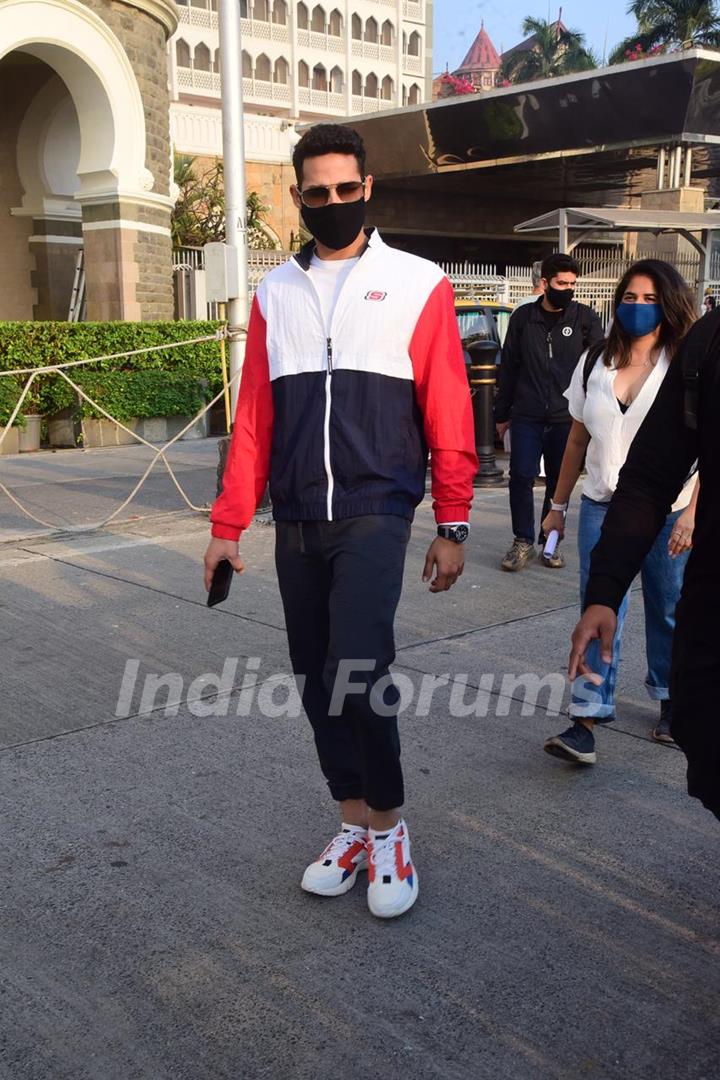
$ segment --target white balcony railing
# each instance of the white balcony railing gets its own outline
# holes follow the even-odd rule
[[[352,110],[353,114],[380,111],[395,108],[397,104],[393,101],[384,99],[353,95],[352,98]]]
[[[346,110],[344,94],[330,91],[324,91],[303,87],[299,87],[298,92],[298,100],[301,107],[330,112],[339,112],[344,114]]]
[[[187,25],[218,30],[218,13],[208,9],[182,5],[178,4],[179,22]]]
[[[290,86],[288,84],[276,83],[250,78],[243,78],[243,98],[253,99],[265,102],[272,102],[280,104],[289,104],[291,96]]]
[[[395,62],[396,58],[396,50],[393,46],[384,44],[357,40],[354,39],[352,43],[352,51],[353,55],[369,59],[379,59],[391,63]]]
[[[219,97],[221,90],[221,78],[218,73],[182,67],[177,67],[177,73],[178,87],[180,91],[194,91]]]
[[[344,53],[346,48],[346,39],[344,34],[339,36],[305,29],[297,29],[297,42],[300,47],[310,47],[327,51],[340,53]]]
[[[424,4],[418,0],[404,0],[403,5],[403,13],[405,16],[419,20],[424,20]]]
[[[420,75],[424,74],[424,65],[422,57],[409,54],[403,54],[403,63],[404,71],[409,74],[416,74]]]
[[[249,37],[269,41],[274,41],[286,43],[290,41],[289,29],[286,25],[251,19],[242,18],[241,21],[241,32],[244,40]]]

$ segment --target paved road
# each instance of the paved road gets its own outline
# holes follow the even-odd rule
[[[640,601],[629,624],[617,725],[600,733],[596,768],[576,771],[541,753],[542,739],[564,725],[541,708],[524,717],[520,690],[501,683],[504,674],[561,672],[576,611],[576,558],[559,574],[534,566],[515,578],[496,570],[507,539],[506,494],[480,493],[467,570],[458,589],[432,598],[418,579],[433,523],[427,506],[417,516],[398,624],[398,670],[417,684],[424,674],[466,674],[472,687],[489,687],[489,716],[450,718],[449,687],[438,688],[429,717],[406,714],[402,722],[411,827],[422,886],[419,904],[401,921],[379,924],[367,911],[361,887],[333,902],[309,898],[297,888],[302,869],[334,828],[334,810],[316,766],[306,720],[262,717],[256,700],[244,708],[239,690],[249,657],[258,658],[260,682],[289,668],[272,565],[273,528],[256,524],[244,544],[248,571],[222,609],[207,611],[198,576],[208,528],[201,517],[181,510],[174,489],[157,484],[127,513],[139,516],[96,535],[20,540],[34,531],[0,498],[5,544],[0,545],[0,632],[3,648],[0,736],[1,990],[0,1079],[5,1080],[363,1080],[377,1077],[425,1080],[578,1080],[582,1078],[714,1079],[720,1047],[717,822],[684,794],[683,758],[647,738],[655,714],[644,695]],[[69,522],[100,515],[143,468],[135,449],[3,460],[0,479]],[[182,447],[179,463],[198,503],[212,499],[215,447],[207,442]],[[227,693],[211,683],[229,657]],[[167,677],[154,702],[149,680]]]

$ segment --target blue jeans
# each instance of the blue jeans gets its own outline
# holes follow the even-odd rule
[[[673,526],[682,511],[670,514],[641,568],[641,579],[645,608],[645,628],[647,664],[646,687],[651,700],[659,701],[668,700],[673,636],[675,625],[675,609],[680,596],[689,552],[672,560],[668,553],[668,543]],[[586,655],[591,670],[604,677],[604,682],[598,687],[581,678],[574,680],[570,716],[589,717],[598,722],[614,720],[614,698],[621,653],[622,630],[629,606],[630,592],[625,597],[619,611],[611,665],[602,663],[598,641],[591,642]],[[582,605],[589,575],[591,552],[598,542],[609,503],[600,503],[583,496],[581,501],[578,538],[581,599]]]
[[[541,420],[535,421],[518,419],[512,421],[509,492],[513,531],[514,537],[535,543],[534,485],[540,469],[541,458],[544,458],[546,491],[541,520],[545,518],[550,508],[550,500],[554,494],[571,425],[567,423],[548,424]],[[544,540],[541,533],[539,540]]]

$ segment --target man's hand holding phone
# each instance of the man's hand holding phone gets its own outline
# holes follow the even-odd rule
[[[217,538],[212,538],[204,555],[204,583],[206,591],[209,592],[213,583],[213,578],[220,564],[225,560],[230,564],[234,572],[242,574],[244,570],[244,565],[240,557],[238,541],[234,541]]]

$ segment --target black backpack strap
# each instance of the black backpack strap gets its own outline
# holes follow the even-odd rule
[[[587,396],[588,385],[590,377],[597,361],[603,353],[605,348],[605,341],[597,343],[588,349],[583,368],[583,378],[582,383],[584,392]]]

